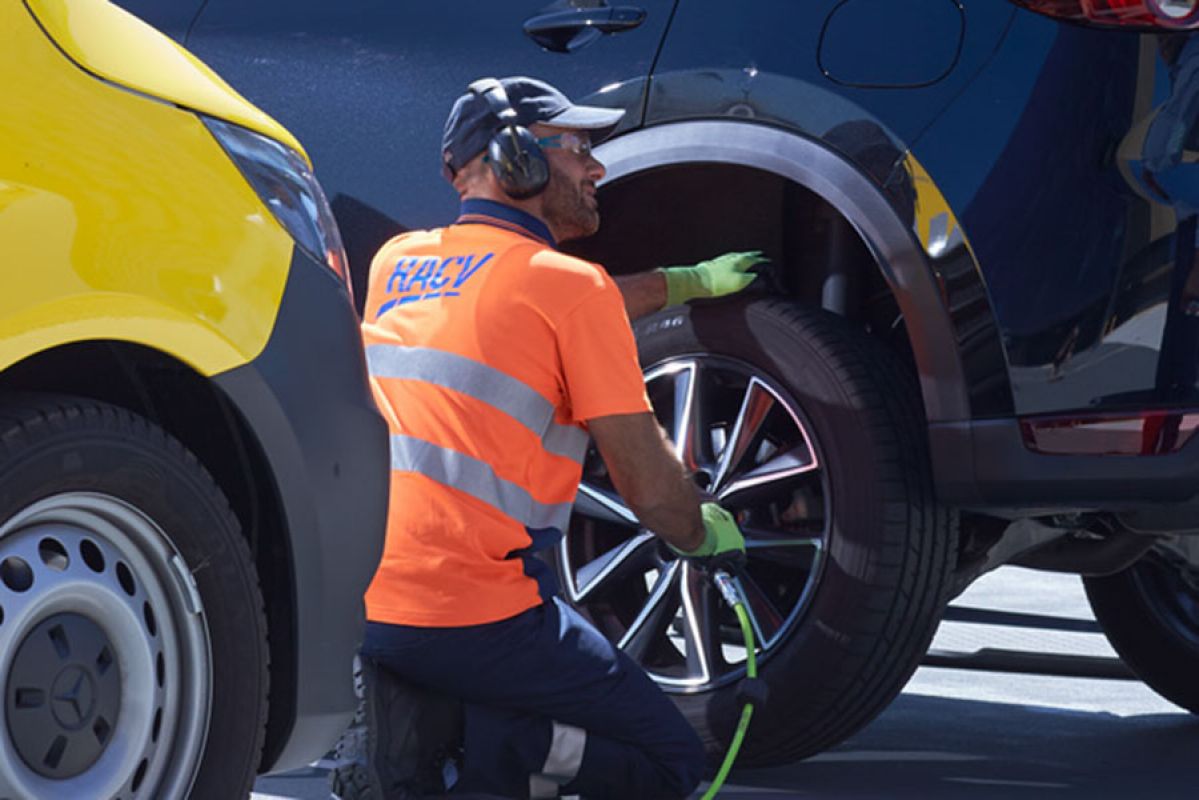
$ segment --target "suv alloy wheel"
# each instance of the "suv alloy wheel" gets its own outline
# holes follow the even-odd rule
[[[891,354],[835,316],[777,300],[742,300],[662,312],[635,324],[648,392],[658,418],[698,483],[735,514],[747,540],[748,562],[739,581],[758,639],[761,675],[770,686],[770,702],[756,712],[741,764],[772,764],[808,756],[841,741],[875,717],[900,690],[922,657],[943,611],[956,550],[955,515],[933,502],[921,414],[908,376]],[[707,581],[638,525],[613,490],[594,451],[588,459],[573,522],[556,555],[566,596],[673,695],[714,756],[723,751],[736,719],[736,682],[744,673],[744,650],[736,621]]]

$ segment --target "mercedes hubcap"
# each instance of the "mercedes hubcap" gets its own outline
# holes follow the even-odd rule
[[[121,682],[110,641],[101,628],[88,618],[75,613],[61,613],[46,619],[27,635],[17,649],[10,674],[6,702],[8,730],[21,758],[30,769],[45,777],[63,779],[78,775],[95,763],[108,745],[120,712]]]

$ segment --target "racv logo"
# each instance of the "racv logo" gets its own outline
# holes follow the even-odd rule
[[[385,292],[390,298],[381,304],[375,316],[376,319],[395,307],[419,301],[443,297],[449,298],[459,296],[464,285],[495,256],[493,252],[482,254],[476,253],[443,257],[422,256],[401,258],[396,263],[385,287]]]

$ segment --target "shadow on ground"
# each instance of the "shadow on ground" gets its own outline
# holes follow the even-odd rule
[[[917,693],[908,689],[870,726],[840,746],[807,761],[775,768],[734,770],[720,800],[770,800],[786,798],[817,798],[832,800],[984,800],[1199,800],[1199,717],[1180,711],[1154,711],[1124,715],[1042,705],[955,698]],[[327,770],[317,766],[261,779],[256,787],[260,798],[291,798],[297,800],[328,800]],[[1114,705],[1123,699],[1126,711],[1147,706],[1166,707],[1162,701],[1137,701],[1134,692],[1146,690],[1134,681],[1069,681],[1072,701]],[[973,673],[972,678],[985,687],[1003,678],[991,673]],[[1042,696],[1046,693],[1022,678],[1008,684]]]
[[[1041,798],[1199,798],[1199,718],[1182,713],[1129,716],[903,694],[879,719],[848,742],[808,761],[784,767],[758,770],[735,770],[720,798],[919,798],[923,800]]]

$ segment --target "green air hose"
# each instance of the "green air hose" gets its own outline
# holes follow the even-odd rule
[[[757,678],[755,643],[747,612],[731,578],[726,572],[719,570],[713,574],[713,579],[726,603],[733,609],[739,621],[746,648],[746,681],[754,682]],[[742,709],[741,716],[722,764],[710,786],[701,799],[710,800],[716,796],[730,771],[741,746],[754,710],[754,703],[746,702]]]

